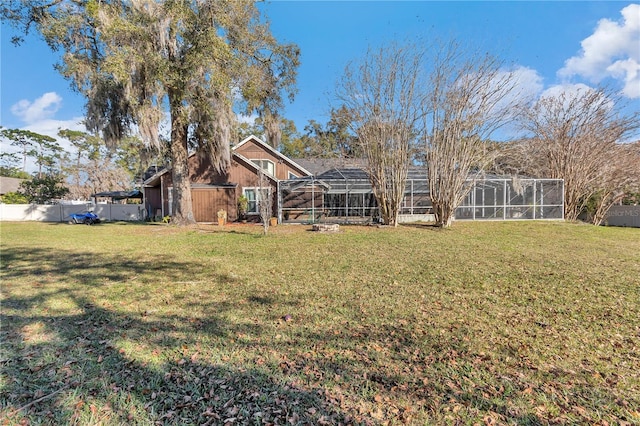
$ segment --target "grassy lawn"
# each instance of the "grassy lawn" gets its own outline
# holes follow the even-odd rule
[[[343,226],[338,234],[314,234],[305,226],[278,226],[265,238],[258,226],[200,227],[186,230],[164,225],[104,224],[93,226],[34,223],[1,223],[0,420],[5,424],[418,424],[640,424],[640,230],[548,222],[496,223],[457,223],[446,232],[425,226],[404,226],[397,229]]]

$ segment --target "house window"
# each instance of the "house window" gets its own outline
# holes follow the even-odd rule
[[[275,164],[272,160],[268,160],[252,159],[254,160],[250,160],[263,170],[272,176],[275,176]]]
[[[260,202],[264,194],[267,198],[271,196],[271,188],[263,187],[265,188],[261,188],[243,188],[243,195],[248,199],[247,212],[249,214],[258,214],[259,212]]]
[[[258,212],[257,207],[256,192],[255,188],[244,188],[243,192],[248,201],[247,208],[247,213],[254,213],[254,214]]]
[[[294,179],[298,178],[298,176],[290,171],[288,173],[288,179]]]

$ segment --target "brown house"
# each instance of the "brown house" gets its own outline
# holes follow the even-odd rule
[[[258,204],[259,170],[262,168],[271,188],[273,211],[271,216],[277,216],[277,187],[280,180],[290,179],[312,175],[307,170],[254,136],[250,136],[232,148],[231,165],[226,174],[220,174],[212,166],[208,156],[193,154],[188,157],[194,217],[197,222],[218,222],[217,212],[225,209],[229,222],[238,219],[237,205],[239,196],[244,195],[249,200],[248,217],[259,221]],[[144,182],[144,197],[146,210],[152,216],[167,216],[172,214],[173,191],[171,169],[165,169],[152,176]]]

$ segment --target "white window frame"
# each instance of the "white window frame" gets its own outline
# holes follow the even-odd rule
[[[294,179],[298,178],[298,176],[290,171],[288,173],[288,179]]]
[[[268,189],[268,196],[271,197],[273,188],[271,186],[267,187],[243,187],[243,194],[249,201],[247,208],[247,215],[260,215],[260,206],[259,204],[261,199],[260,194],[260,190]],[[255,201],[251,200],[247,195],[247,191],[252,191],[255,195]],[[251,211],[251,205],[253,202],[255,206],[255,210]]]
[[[275,176],[276,170],[276,166],[274,161],[267,159],[251,159],[251,161],[267,173],[272,176]],[[272,169],[273,170],[269,170],[269,165],[271,165]]]

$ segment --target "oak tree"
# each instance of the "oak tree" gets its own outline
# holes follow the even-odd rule
[[[113,145],[136,130],[147,144],[158,147],[161,143],[161,123],[168,118],[174,201],[172,223],[183,225],[195,222],[192,209],[188,162],[190,147],[208,155],[214,167],[223,173],[230,164],[230,144],[235,113],[233,108],[240,104],[246,112],[261,108],[273,115],[282,102],[280,95],[283,90],[293,96],[299,52],[297,46],[279,44],[270,32],[268,23],[262,19],[253,1],[246,0],[230,1],[201,0],[196,1],[148,0],[17,0],[2,8],[3,18],[27,29],[34,25],[50,46],[63,52],[63,59],[56,67],[87,98],[86,125],[89,132],[101,132],[106,143]]]

